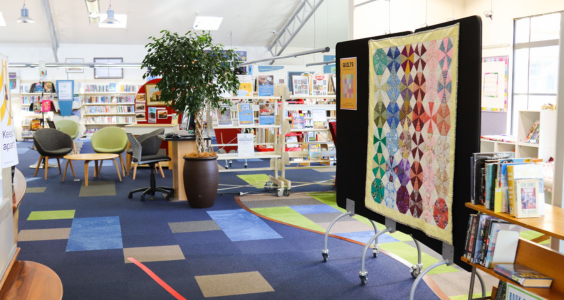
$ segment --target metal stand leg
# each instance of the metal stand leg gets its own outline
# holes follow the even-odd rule
[[[346,216],[351,216],[352,214],[352,212],[347,212],[340,215],[334,219],[327,229],[325,234],[324,243],[324,247],[322,251],[323,261],[326,262],[328,257],[328,252],[327,246],[329,233],[334,224],[340,219]]]
[[[423,269],[422,258],[421,250],[419,242],[411,235],[416,245],[418,253],[418,262],[417,264],[412,266],[410,270],[412,277],[417,278]]]
[[[475,279],[475,275],[477,276],[480,282],[482,291],[482,298],[484,298],[486,297],[486,293],[485,286],[483,278],[480,273],[479,274],[474,266],[472,269],[470,284],[468,299],[470,300],[473,299],[473,295]]]
[[[413,300],[415,295],[415,291],[418,285],[424,276],[430,271],[435,268],[445,264],[449,264],[452,263],[448,260],[442,260],[444,261],[440,261],[430,266],[423,271],[415,280],[412,286],[410,293],[410,300]]]
[[[375,240],[381,235],[385,233],[393,231],[389,228],[386,228],[386,229],[375,234],[368,242],[365,246],[363,252],[361,260],[361,271],[359,272],[359,276],[361,280],[361,284],[363,285],[366,283],[367,279],[367,272],[365,269],[365,263],[366,253],[371,243]]]
[[[379,245],[378,238],[376,238],[373,245],[373,257],[376,258],[379,252]],[[376,235],[378,232],[377,227],[374,221],[370,220],[374,229]]]
[[[479,272],[476,271],[476,274],[481,284],[482,292],[482,298],[485,298],[486,296],[486,289],[484,280],[482,276]]]

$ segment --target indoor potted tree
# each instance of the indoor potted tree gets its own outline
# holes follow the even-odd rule
[[[240,85],[234,69],[240,66],[241,61],[234,50],[224,50],[222,44],[213,44],[211,35],[208,31],[200,34],[190,31],[183,36],[163,29],[161,38],[149,37],[152,41],[145,46],[148,52],[143,61],[142,68],[149,70],[143,75],[144,79],[150,77],[162,77],[157,86],[161,94],[159,99],[178,112],[195,116],[196,129],[195,127],[197,151],[193,153],[186,153],[183,173],[185,190],[190,206],[200,208],[213,206],[217,192],[218,180],[217,153],[206,151],[212,149],[205,149],[204,132],[204,113],[207,108],[212,110],[220,108],[222,103],[230,103],[220,96],[224,91],[235,93]]]

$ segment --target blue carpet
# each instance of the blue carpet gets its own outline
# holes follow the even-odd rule
[[[93,218],[75,218],[73,221],[70,233],[66,250],[67,252],[76,251],[98,250],[117,249],[122,249],[123,245],[119,217],[97,217]]]
[[[257,222],[248,222],[249,226],[257,226],[279,236],[271,239],[232,241],[225,226],[216,231],[173,233],[168,223],[212,220],[211,215],[221,216],[228,223],[234,223],[229,218],[239,218],[233,211],[242,211],[231,195],[217,196],[214,207],[206,209],[191,209],[186,202],[167,202],[158,195],[142,203],[137,195],[132,199],[126,198],[129,190],[149,186],[150,172],[149,168],[139,168],[135,182],[130,176],[115,182],[116,196],[78,197],[83,182],[72,181],[70,171],[65,182],[61,182],[62,177],[56,169],[49,169],[48,181],[43,179],[43,174],[27,182],[28,187],[47,187],[44,193],[26,193],[20,208],[20,217],[18,230],[61,228],[72,228],[69,240],[55,240],[18,242],[21,251],[17,259],[39,262],[54,270],[61,278],[64,289],[64,299],[96,300],[101,299],[175,299],[136,265],[125,263],[123,249],[112,249],[92,251],[67,251],[69,244],[80,239],[82,230],[75,231],[83,218],[110,218],[120,229],[123,248],[178,245],[187,260],[147,262],[146,266],[180,294],[190,300],[205,300],[194,276],[258,271],[276,291],[268,293],[226,296],[221,299],[233,299],[407,299],[413,282],[408,267],[384,254],[368,259],[366,266],[369,273],[367,285],[361,287],[358,276],[362,246],[332,237],[329,245],[331,256],[328,262],[322,263],[323,235],[261,219]],[[32,211],[48,211],[53,210],[76,210],[74,219],[26,221]],[[331,175],[309,170],[298,170],[287,173],[294,181],[331,180]],[[26,178],[32,178],[34,170],[27,168],[39,158],[36,150],[20,154],[18,168]],[[417,299],[439,299],[423,281],[417,290]],[[221,173],[219,183],[246,184],[233,173]],[[172,171],[163,168],[166,178],[156,177],[157,185],[172,186]],[[107,239],[108,235],[101,237],[102,227],[85,227],[91,231],[95,241]],[[314,185],[295,189],[305,191],[335,190],[333,187]],[[102,178],[115,178],[115,169],[102,167]],[[75,164],[77,178],[83,179],[83,165]],[[81,153],[92,153],[91,144],[85,141]],[[256,232],[256,228],[237,225],[240,231]],[[32,143],[18,143],[18,148],[30,147]],[[117,237],[117,228],[113,228],[111,237]],[[227,283],[217,282],[218,289]],[[268,162],[255,162],[254,167]],[[246,190],[258,192],[254,187]],[[247,217],[241,217],[241,221],[248,221]],[[91,177],[92,182],[99,180]]]
[[[210,216],[224,232],[228,236],[231,241],[243,241],[258,240],[283,238],[257,216],[243,209],[236,209],[234,210],[212,211],[207,211]]]

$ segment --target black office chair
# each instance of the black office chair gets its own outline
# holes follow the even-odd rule
[[[147,147],[145,144],[145,139],[146,139],[152,136],[160,135],[164,134],[164,128],[161,128],[145,134],[140,135],[136,138],[142,146],[147,152]],[[128,176],[132,166],[132,149],[127,149],[126,152],[126,159],[127,167],[126,165],[127,174]],[[162,177],[165,178],[160,162],[158,165],[161,173]],[[133,173],[133,175],[132,179],[135,180],[136,170],[136,168]],[[159,140],[158,142],[159,148],[162,141],[163,140]]]
[[[48,164],[49,158],[57,158],[57,160],[60,174],[61,172],[60,158],[61,158],[73,151],[73,139],[67,134],[58,130],[49,128],[40,129],[35,132],[33,136],[34,144],[36,149],[39,153],[40,157],[35,170],[34,177],[37,176],[38,170],[43,159],[44,162],[45,174],[45,180],[47,180]],[[74,169],[71,161],[71,168],[74,177]]]
[[[165,196],[166,200],[170,200],[174,194],[174,189],[166,187],[156,187],[155,174],[155,164],[165,161],[170,161],[171,159],[165,155],[157,155],[159,147],[151,147],[155,149],[143,149],[146,151],[143,151],[140,143],[131,133],[127,133],[127,136],[130,143],[130,149],[132,149],[132,162],[140,165],[143,164],[149,164],[151,171],[151,176],[150,187],[137,189],[129,192],[128,198],[132,198],[133,193],[142,192],[141,201],[145,201],[144,197],[148,194],[154,196],[156,192],[162,192]],[[154,143],[148,143],[151,144],[156,144],[160,145],[161,139],[157,136],[151,136],[144,140],[146,145],[149,139],[155,139]],[[144,155],[140,154],[144,152]]]

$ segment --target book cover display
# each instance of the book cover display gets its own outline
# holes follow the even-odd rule
[[[296,112],[292,113],[292,129],[304,129],[305,127],[305,118],[303,114],[301,113]]]
[[[308,147],[308,152],[309,160],[319,160],[321,157],[321,149],[322,151],[320,144],[309,144]]]
[[[307,76],[292,76],[293,94],[294,95],[309,95],[309,81],[308,83],[309,77]]]
[[[313,128],[316,129],[328,129],[327,114],[326,110],[320,109],[312,109],[311,114],[313,122]]]
[[[312,81],[311,79],[312,85],[312,95],[317,96],[323,95],[327,95],[328,89],[328,75],[312,75]]]
[[[221,108],[220,108],[216,110],[218,123],[218,126],[233,126],[232,122],[230,106],[228,105],[221,105]]]
[[[275,103],[271,102],[264,102],[259,104],[259,125],[274,125],[275,123],[275,118],[276,108]]]
[[[274,96],[274,76],[272,75],[260,75],[257,77],[258,95],[259,96]]]
[[[237,92],[237,96],[253,96],[252,80],[252,76],[250,75],[237,75],[238,78],[240,83],[239,89]]]
[[[539,188],[539,179],[525,179],[523,180],[515,180],[515,216],[519,218],[538,217],[538,203],[537,203]]]
[[[252,104],[247,104],[242,103],[238,104],[238,120],[239,126],[252,126],[254,123],[254,115],[252,107]]]

